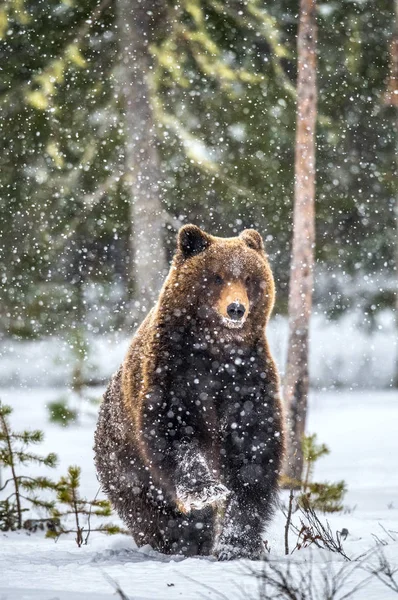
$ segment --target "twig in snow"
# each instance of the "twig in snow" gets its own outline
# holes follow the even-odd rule
[[[199,582],[192,578],[184,574],[184,578],[193,583],[197,584],[211,592],[215,593],[217,597],[221,600],[230,600],[229,597],[225,596],[225,595],[214,588],[213,587],[203,583],[204,582]]]
[[[84,543],[86,545],[88,544],[88,540],[91,532],[91,520],[92,508],[93,504],[91,503],[89,508],[89,512],[87,522],[87,534],[85,538]],[[95,495],[93,503],[94,501],[94,504],[96,500],[101,489],[101,487],[99,487]]]
[[[259,585],[256,600],[267,600],[272,597],[281,600],[346,600],[354,596],[356,592],[367,584],[371,577],[366,577],[356,585],[350,584],[349,580],[354,572],[362,566],[357,563],[345,564],[336,571],[333,563],[328,563],[325,568],[313,564],[312,560],[301,563],[290,559],[283,561],[271,560],[267,558],[263,563],[263,569],[259,572],[254,569],[249,569],[249,574],[257,578]]]
[[[369,566],[370,565],[365,566],[365,570],[375,577],[386,586],[391,590],[398,594],[398,567],[393,567],[389,562],[385,555],[383,550],[379,547],[377,555],[377,563]]]
[[[327,520],[325,525],[321,522],[313,508],[308,504],[300,508],[302,514],[305,520],[300,519],[302,527],[299,533],[299,538],[302,537],[302,544],[297,546],[298,548],[308,546],[312,544],[322,549],[326,549],[332,552],[340,554],[345,560],[349,561],[351,560],[344,551],[342,544],[343,532],[338,532],[334,535]],[[348,533],[348,530],[343,530],[345,537]]]
[[[103,573],[104,577],[108,582],[114,589],[117,595],[118,595],[121,600],[131,600],[125,593],[120,586],[121,585],[117,582],[107,574]]]
[[[387,530],[380,522],[379,525],[392,541],[396,542],[397,541],[393,533],[397,533],[391,530]]]
[[[294,493],[293,489],[290,490],[288,509],[286,518],[285,529],[285,554],[288,555],[289,553],[289,532],[291,525],[291,520],[293,503]]]

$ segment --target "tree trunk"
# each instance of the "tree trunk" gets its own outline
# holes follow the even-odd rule
[[[398,181],[398,0],[395,0],[394,4],[395,10],[395,14],[394,29],[390,47],[390,69],[386,92],[384,98],[384,104],[395,107],[396,112],[395,127],[396,158],[395,165],[395,173],[396,181]],[[395,216],[396,238],[395,250],[396,284],[395,307],[396,328],[398,332],[398,190],[395,193]],[[398,345],[396,351],[395,373],[394,374],[393,385],[398,388]]]
[[[395,132],[396,154],[395,171],[396,181],[398,181],[398,0],[395,0],[395,19],[393,37],[391,42],[390,59],[390,71],[386,95],[385,96],[385,103],[395,107],[396,114],[395,121]],[[395,308],[396,328],[398,333],[398,191],[397,189],[395,200],[395,213],[396,235],[395,253],[396,281]],[[398,345],[396,351],[396,364],[393,384],[398,388]]]
[[[398,337],[398,189],[395,193],[395,228],[396,232],[395,251],[395,262],[396,278],[395,301],[395,313],[396,331],[397,333],[396,338],[397,341]],[[397,115],[395,124],[396,130],[396,170],[395,168],[396,176],[396,182],[398,182],[398,115]],[[398,389],[398,342],[396,342],[395,372],[394,379],[394,386]],[[397,41],[396,46],[398,50],[398,33],[397,35]],[[397,79],[397,96],[398,94],[398,77]],[[397,24],[398,22],[398,8],[397,10]],[[397,54],[398,57],[398,51]]]
[[[118,38],[121,58],[119,71],[120,75],[120,87],[124,100],[126,143],[125,147],[126,179],[130,195],[130,220],[131,224],[130,245],[130,274],[134,287],[134,295],[141,303],[141,309],[148,310],[156,297],[162,283],[167,267],[166,257],[163,240],[164,213],[162,209],[161,175],[159,155],[157,147],[156,126],[151,105],[149,79],[152,63],[149,46],[157,29],[164,4],[150,0],[117,0],[117,10]]]
[[[300,0],[300,11],[297,47],[298,52],[297,109],[295,164],[293,240],[289,298],[289,335],[288,352],[285,381],[285,398],[288,420],[288,450],[286,474],[291,479],[300,480],[303,466],[302,441],[305,429],[309,383],[308,361],[309,357],[309,324],[312,306],[313,276],[315,236],[315,135],[317,108],[316,68],[316,40],[317,36],[316,15],[316,0]]]

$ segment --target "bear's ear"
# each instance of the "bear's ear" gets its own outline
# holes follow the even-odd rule
[[[185,259],[203,252],[211,243],[211,239],[209,235],[196,226],[191,224],[187,224],[180,229],[178,235],[178,241],[177,245],[178,249],[182,254]]]
[[[264,251],[264,245],[263,240],[260,234],[256,230],[252,229],[246,229],[240,233],[239,237],[241,237],[244,241],[248,247],[258,251]]]

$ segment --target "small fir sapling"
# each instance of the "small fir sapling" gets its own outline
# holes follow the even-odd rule
[[[304,436],[302,446],[303,450],[304,470],[304,477],[301,483],[301,493],[298,498],[299,506],[308,505],[315,510],[323,512],[338,512],[344,509],[342,503],[346,489],[346,485],[344,481],[333,483],[324,482],[324,483],[313,482],[312,480],[315,463],[322,457],[328,455],[330,451],[326,445],[317,443],[317,438],[316,434]]]
[[[15,531],[18,527],[18,513],[16,509],[16,504],[7,500],[0,500],[0,531]]]
[[[285,554],[289,554],[289,531],[293,532],[297,538],[293,552],[314,544],[319,547],[341,554],[345,559],[349,560],[342,547],[342,541],[346,538],[348,531],[344,529],[334,535],[327,521],[325,526],[317,516],[316,511],[325,512],[337,512],[343,509],[342,501],[346,490],[345,482],[341,481],[333,484],[312,482],[315,463],[323,456],[328,455],[330,451],[325,444],[318,444],[316,433],[304,437],[302,444],[304,465],[302,481],[297,481],[286,478],[281,482],[286,487],[290,487],[289,502],[287,508],[281,508],[286,518],[284,535],[285,541]],[[298,510],[301,512],[300,526],[293,524],[292,514]],[[294,489],[298,492],[294,495]]]
[[[91,532],[100,532],[108,534],[125,533],[122,529],[117,526],[110,523],[103,523],[92,528],[91,525],[91,516],[104,517],[110,517],[112,513],[111,508],[111,503],[107,500],[99,500],[96,498],[89,500],[81,496],[80,489],[80,483],[81,469],[77,466],[70,466],[66,476],[61,477],[57,485],[57,506],[53,507],[52,512],[52,518],[59,520],[60,523],[56,531],[47,531],[47,537],[57,538],[63,534],[74,533],[76,542],[79,547],[87,543]]]
[[[326,445],[317,443],[317,438],[316,434],[304,436],[302,444],[303,459],[304,463],[302,480],[298,481],[283,477],[281,483],[286,488],[294,489],[298,491],[296,498],[296,508],[310,505],[314,509],[323,512],[338,512],[344,509],[342,503],[346,489],[346,485],[344,481],[333,483],[325,482],[321,483],[312,481],[315,464],[320,458],[329,454],[330,450]]]
[[[4,531],[10,530],[21,529],[23,525],[23,513],[34,507],[52,511],[55,502],[39,498],[37,492],[56,489],[56,484],[48,478],[41,476],[35,477],[19,474],[19,467],[33,463],[52,468],[56,467],[57,457],[53,452],[44,457],[32,452],[29,447],[43,441],[43,432],[39,430],[16,432],[12,431],[8,418],[12,412],[12,408],[0,402],[0,466],[4,471],[6,479],[0,486],[0,492],[4,492],[0,501],[0,529]]]
[[[76,410],[73,409],[68,406],[67,400],[61,398],[60,400],[52,402],[48,404],[48,409],[50,416],[50,422],[66,427],[76,422],[78,418],[78,414]]]
[[[302,482],[303,491],[306,492],[313,475],[314,467],[317,460],[322,457],[330,454],[329,448],[324,444],[317,444],[317,434],[303,436],[302,447],[304,463],[304,476]]]

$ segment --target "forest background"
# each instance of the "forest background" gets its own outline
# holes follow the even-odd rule
[[[176,229],[191,221],[215,235],[230,236],[247,227],[256,227],[263,235],[275,275],[277,290],[276,314],[286,315],[292,233],[294,166],[297,2],[183,0],[179,2],[124,0],[4,0],[0,12],[0,338],[22,340],[52,336],[127,331],[150,306],[174,250]],[[397,284],[397,234],[395,213],[397,192],[397,111],[387,97],[391,42],[394,28],[394,1],[334,1],[318,5],[318,88],[316,230],[315,313],[337,320],[349,311],[359,315],[358,326],[370,334],[378,327],[378,315],[394,312]],[[142,29],[139,68],[147,78],[153,126],[140,151],[155,156],[158,168],[145,173],[156,193],[155,205],[132,186],[131,176],[142,107],[132,86],[126,90],[128,32],[117,35],[126,11],[142,11]],[[149,266],[140,252],[145,247],[158,261],[148,294],[141,294],[140,276]]]

